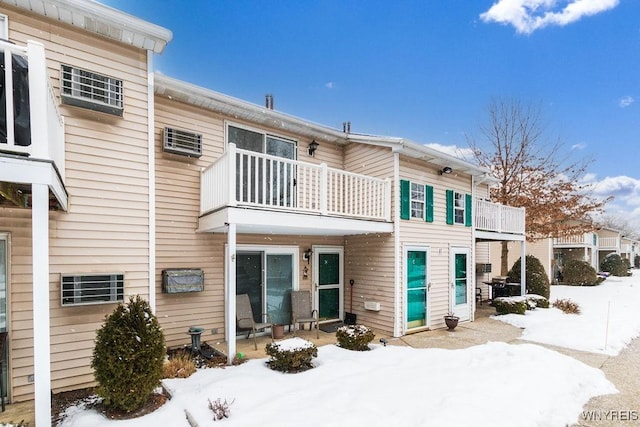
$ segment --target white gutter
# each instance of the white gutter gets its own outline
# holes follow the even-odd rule
[[[149,248],[149,295],[148,299],[151,310],[155,313],[156,307],[156,288],[155,284],[156,278],[156,209],[155,204],[156,200],[155,195],[156,191],[155,180],[155,115],[154,92],[153,55],[153,51],[147,51],[147,74],[148,128],[147,132],[148,142],[148,177],[149,223],[148,227],[149,231],[149,236],[148,240]]]
[[[172,32],[169,30],[118,10],[93,1],[81,0],[0,0],[1,3],[5,3],[66,24],[145,50],[151,50],[156,53],[161,53],[172,38]]]

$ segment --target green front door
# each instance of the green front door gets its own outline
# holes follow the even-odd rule
[[[342,268],[342,248],[324,248],[316,247],[314,250],[314,261],[317,266],[316,295],[317,307],[320,321],[340,320],[341,316],[343,303]]]
[[[406,325],[407,329],[422,327],[427,326],[427,294],[428,290],[427,275],[427,249],[407,249],[406,254]]]

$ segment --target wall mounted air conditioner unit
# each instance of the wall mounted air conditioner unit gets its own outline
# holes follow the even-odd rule
[[[162,284],[164,293],[176,293],[199,292],[204,290],[204,272],[200,269],[166,269],[162,271]]]
[[[164,137],[163,150],[169,153],[198,158],[202,156],[202,135],[192,132],[168,127],[164,127]]]

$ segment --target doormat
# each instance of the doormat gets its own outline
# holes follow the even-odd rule
[[[327,333],[335,333],[339,327],[344,326],[344,323],[340,321],[340,322],[327,323],[323,324],[320,325],[320,330]]]

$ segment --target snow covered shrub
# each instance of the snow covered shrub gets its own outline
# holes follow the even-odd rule
[[[368,344],[374,339],[375,335],[371,329],[363,325],[346,325],[337,329],[336,335],[338,346],[349,350],[364,351],[369,350]]]
[[[178,353],[170,358],[163,364],[163,378],[187,378],[197,371],[195,363],[187,353]]]
[[[614,253],[611,253],[604,258],[600,265],[600,270],[602,271],[611,273],[611,275],[623,277],[628,275],[629,263],[619,255]]]
[[[527,309],[532,310],[536,308],[549,308],[549,300],[542,296],[534,294],[526,294],[525,298],[527,305]]]
[[[292,338],[267,344],[265,350],[267,355],[271,357],[267,364],[271,369],[283,372],[299,372],[313,368],[312,359],[318,355],[317,347],[313,343],[301,338]]]
[[[550,295],[550,286],[549,279],[543,266],[539,260],[534,255],[526,255],[526,273],[525,277],[526,281],[526,292],[529,294],[535,294],[543,296],[548,299]],[[520,283],[521,279],[521,257],[513,265],[508,274],[508,281],[512,283]]]
[[[580,308],[578,304],[574,302],[569,299],[558,299],[553,302],[553,307],[557,308],[561,310],[567,314],[580,314]]]
[[[563,269],[563,280],[566,284],[576,286],[593,286],[599,284],[596,271],[588,262],[580,260],[568,260]]]
[[[104,399],[103,404],[108,408],[130,412],[142,407],[147,401],[161,381],[165,354],[165,342],[162,330],[148,303],[139,297],[130,298],[128,304],[119,304],[111,315],[106,316],[104,325],[98,331],[91,364],[97,382],[96,393]]]
[[[496,309],[497,314],[507,314],[511,313],[524,315],[528,307],[526,298],[518,297],[501,297],[495,298],[492,302],[492,304]]]
[[[225,398],[224,402],[219,398],[214,401],[209,400],[209,409],[213,412],[214,416],[214,421],[221,420],[224,418],[229,418],[230,414],[230,405],[234,403],[235,399],[228,403]]]

